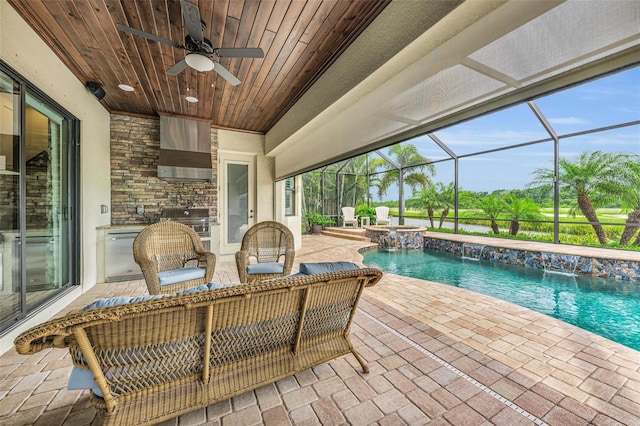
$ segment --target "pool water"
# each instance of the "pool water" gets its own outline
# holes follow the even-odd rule
[[[362,250],[364,264],[391,273],[455,286],[498,298],[556,318],[640,351],[640,283],[618,281],[580,275],[576,276],[545,272],[540,269],[491,262],[464,259],[446,252],[413,250],[388,251],[377,249]]]

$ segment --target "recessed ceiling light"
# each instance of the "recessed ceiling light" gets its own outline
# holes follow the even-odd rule
[[[134,89],[132,86],[125,84],[119,84],[118,87],[122,90],[127,92],[131,92],[135,90]]]
[[[198,98],[192,96],[188,96],[184,99],[188,102],[192,103],[196,103],[198,102]]]

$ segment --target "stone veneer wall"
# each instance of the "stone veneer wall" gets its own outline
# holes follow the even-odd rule
[[[145,118],[112,114],[111,121],[111,225],[150,223],[158,221],[162,208],[181,207],[191,204],[194,208],[208,208],[212,223],[217,221],[217,162],[218,148],[217,129],[211,129],[211,151],[213,170],[213,180],[209,182],[203,181],[171,180],[157,178],[157,172],[160,144],[160,118]],[[142,216],[136,213],[136,208],[139,204],[145,207],[145,212]]]
[[[423,233],[426,228],[410,227],[403,229],[403,226],[389,226],[376,229],[372,227],[366,228],[365,236],[369,238],[372,243],[377,243],[382,249],[422,249],[424,242]]]
[[[563,273],[588,275],[618,280],[640,282],[640,261],[620,260],[561,254],[496,247],[465,243],[438,238],[424,237],[424,248],[449,252],[454,254],[471,258],[548,270]]]

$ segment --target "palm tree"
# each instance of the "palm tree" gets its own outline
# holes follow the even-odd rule
[[[629,211],[625,227],[620,239],[620,245],[627,245],[632,239],[636,232],[640,231],[640,154],[633,156],[629,156],[628,160],[624,163],[624,169],[622,181],[619,190],[621,194],[622,206],[623,211]],[[640,245],[640,232],[633,245]]]
[[[474,207],[477,201],[477,193],[459,188],[458,191],[458,205],[460,209],[470,209]]]
[[[443,209],[441,215],[438,228],[441,229],[444,222],[449,213],[450,209],[455,207],[455,186],[454,182],[450,182],[450,183],[446,185],[441,182],[437,182],[438,192],[438,207]]]
[[[532,200],[527,198],[522,198],[513,193],[511,193],[505,198],[506,204],[505,212],[511,220],[510,224],[509,235],[515,236],[518,234],[520,225],[519,220],[534,220],[541,219],[540,206]]]
[[[302,208],[303,212],[318,212],[322,211],[322,207],[321,203],[322,199],[321,176],[321,173],[315,171],[302,174],[303,195],[302,200],[303,204]]]
[[[411,144],[397,144],[392,146],[389,150],[390,157],[400,169],[393,168],[384,172],[377,183],[379,197],[383,197],[391,184],[399,182],[399,171],[403,170],[403,180],[414,192],[419,188],[425,188],[432,183],[428,175],[435,176],[435,166],[432,164],[427,164],[430,160],[420,154],[416,146]],[[379,158],[375,158],[370,161],[376,169],[383,168],[388,168],[388,163],[385,159]],[[415,164],[419,166],[412,168],[412,172],[405,175],[404,170]]]
[[[431,185],[426,188],[419,190],[421,191],[414,192],[412,200],[412,206],[421,209],[426,210],[431,224],[431,228],[435,228],[434,219],[434,210],[439,207],[438,200],[438,193],[434,185]]]
[[[367,201],[367,158],[368,154],[364,154],[347,160],[349,163],[340,172],[340,193],[343,206],[354,206],[368,202]]]
[[[624,154],[598,151],[590,152],[586,151],[581,153],[575,162],[563,158],[559,160],[559,183],[560,189],[567,189],[574,193],[576,198],[576,205],[572,206],[570,213],[574,215],[578,208],[591,224],[600,244],[607,244],[607,239],[604,229],[600,223],[595,210],[596,208],[619,200],[621,195],[618,191],[610,191],[620,187],[614,183],[619,181],[623,169],[621,165],[623,160],[629,157]],[[534,171],[535,178],[531,185],[541,184],[552,188],[554,178],[553,170],[541,168]]]
[[[499,196],[495,194],[491,194],[491,195],[480,198],[477,202],[477,207],[490,219],[492,232],[497,235],[499,232],[499,228],[497,223],[497,219],[505,212],[506,208],[506,204],[504,200]]]

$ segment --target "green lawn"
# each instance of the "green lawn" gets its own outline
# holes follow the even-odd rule
[[[596,210],[596,214],[601,221],[614,224],[625,224],[626,222],[627,214],[621,212],[621,210],[617,208],[602,208]],[[560,219],[564,222],[586,222],[587,220],[582,214],[578,213],[573,217],[570,213],[570,208],[559,208]],[[553,218],[553,208],[542,208],[541,213],[549,218]]]
[[[620,209],[610,208],[605,208],[601,209],[597,209],[596,212],[600,220],[608,224],[620,224],[622,225],[626,223],[627,214],[622,213]],[[587,223],[586,218],[581,214],[576,214],[575,217],[569,214],[570,208],[562,208],[559,210],[561,222],[582,223]],[[408,208],[405,212],[405,217],[418,218],[427,218],[427,212]],[[553,208],[544,208],[540,210],[544,216],[548,217],[551,223],[553,219]],[[459,217],[464,220],[465,213],[471,216],[472,210],[464,209],[459,209]],[[398,216],[398,208],[391,208],[389,213],[393,216]],[[435,212],[435,220],[439,222],[440,212]],[[451,210],[447,219],[453,219],[453,210]],[[475,216],[479,217],[482,213],[477,213]]]
[[[559,237],[562,243],[591,246],[601,246],[598,242],[592,227],[583,215],[578,214],[574,217],[569,214],[569,208],[560,208],[560,233]],[[608,247],[614,247],[635,250],[640,250],[638,246],[627,246],[621,247],[617,244],[623,229],[627,216],[618,209],[598,209],[597,213],[600,220],[603,225],[609,241]],[[520,222],[520,233],[514,238],[541,241],[553,241],[553,208],[542,209],[544,215],[548,217],[548,222],[536,223]],[[473,224],[489,226],[489,219],[475,219],[465,218],[465,213],[471,215],[474,211],[461,209],[459,215],[459,224]],[[405,217],[428,220],[427,212],[408,208],[405,212]],[[508,218],[497,221],[502,229],[508,228],[509,224]],[[438,228],[440,211],[435,213],[434,224]],[[445,221],[453,223],[453,211],[452,210]],[[391,208],[390,214],[397,217],[399,209]],[[501,232],[500,237],[513,238],[505,232]],[[435,231],[451,232],[453,230],[441,229]],[[486,233],[474,233],[474,235],[489,235]],[[473,215],[480,217],[480,212]],[[459,231],[464,234],[470,232]]]

